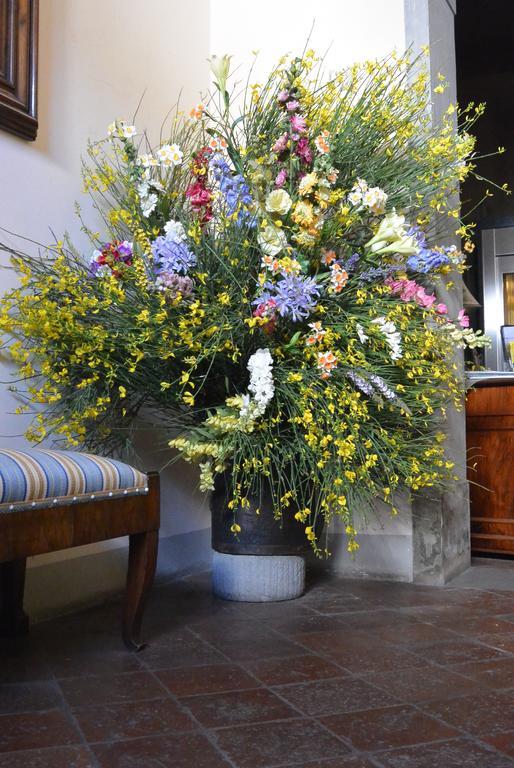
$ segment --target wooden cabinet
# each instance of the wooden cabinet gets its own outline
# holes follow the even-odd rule
[[[468,478],[470,482],[471,523],[471,541],[472,553],[514,556],[514,378],[508,383],[485,383],[469,392],[466,406]]]

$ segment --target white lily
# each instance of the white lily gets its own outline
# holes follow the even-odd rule
[[[220,56],[213,55],[210,60],[211,70],[218,85],[221,92],[224,93],[226,90],[226,85],[230,67],[230,62],[231,56],[226,55]]]

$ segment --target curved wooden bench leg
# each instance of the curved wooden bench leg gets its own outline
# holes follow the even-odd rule
[[[14,636],[28,633],[29,620],[23,609],[23,605],[26,565],[26,558],[8,562],[0,563],[0,635],[7,636]]]
[[[123,608],[122,625],[123,639],[126,645],[130,649],[138,651],[142,650],[145,646],[139,638],[145,601],[149,590],[153,582],[156,566],[158,546],[158,530],[153,530],[148,532],[133,534],[129,536],[129,558],[126,590]]]

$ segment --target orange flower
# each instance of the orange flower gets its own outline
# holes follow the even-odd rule
[[[332,351],[328,351],[323,353],[318,353],[318,367],[321,372],[321,378],[325,379],[329,377],[333,369],[337,367],[338,361],[336,357]]]

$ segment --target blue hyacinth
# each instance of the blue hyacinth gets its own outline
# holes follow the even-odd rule
[[[293,275],[286,275],[276,283],[268,282],[264,283],[264,292],[252,303],[259,304],[269,300],[274,300],[277,311],[283,317],[288,317],[295,322],[306,319],[316,306],[316,302],[320,294],[319,286],[314,279]]]
[[[151,247],[155,265],[155,270],[157,274],[164,273],[186,274],[190,269],[196,265],[196,255],[190,250],[185,242],[163,236],[158,236],[152,243]]]

